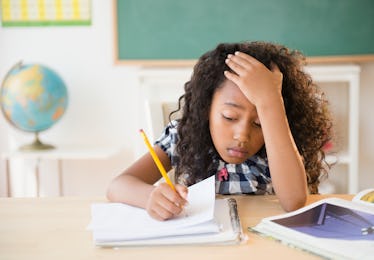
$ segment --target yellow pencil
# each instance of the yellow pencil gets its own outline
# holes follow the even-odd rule
[[[155,151],[149,141],[143,129],[140,129],[140,132],[143,138],[145,143],[148,148],[151,155],[155,163],[162,175],[168,185],[175,191],[176,191],[174,186],[167,174],[165,169],[162,164]]]

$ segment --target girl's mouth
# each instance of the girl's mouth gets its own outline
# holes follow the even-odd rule
[[[228,153],[230,157],[235,157],[240,158],[242,159],[247,157],[248,153],[245,149],[234,147],[235,148],[230,148],[228,149]]]

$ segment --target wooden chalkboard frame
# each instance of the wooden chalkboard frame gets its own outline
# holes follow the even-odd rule
[[[116,65],[129,65],[149,67],[190,67],[195,64],[197,59],[123,59],[119,57],[119,41],[118,28],[117,5],[117,0],[112,0],[113,6],[113,17],[114,39],[114,60]],[[313,56],[307,56],[306,60],[308,64],[325,64],[348,63],[357,63],[374,62],[374,53],[367,53],[369,54],[349,55],[335,55]]]

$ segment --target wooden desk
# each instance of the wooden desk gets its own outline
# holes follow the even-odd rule
[[[184,246],[162,247],[139,247],[115,249],[106,249],[94,247],[92,237],[92,233],[86,229],[91,217],[90,210],[91,203],[106,201],[101,198],[70,198],[66,197],[48,198],[0,198],[0,259],[128,259],[143,259],[147,260],[154,259],[186,259],[190,260],[205,259],[319,259],[319,257],[297,250],[247,231],[247,227],[255,225],[264,217],[284,213],[277,200],[274,196],[237,196],[238,208],[244,232],[248,235],[248,241],[242,245],[230,246]],[[308,203],[312,202],[327,196],[320,196],[314,195],[309,198]],[[348,195],[341,195],[338,197],[352,198]]]

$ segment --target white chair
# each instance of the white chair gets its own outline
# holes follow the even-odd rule
[[[155,68],[153,69],[143,69],[140,74],[140,92],[143,99],[140,103],[142,106],[139,111],[144,111],[140,113],[140,123],[145,130],[152,144],[158,138],[159,138],[162,132],[169,121],[169,113],[177,108],[179,97],[184,93],[184,84],[191,76],[192,68],[159,69]],[[174,179],[172,171],[169,175],[173,181]]]

